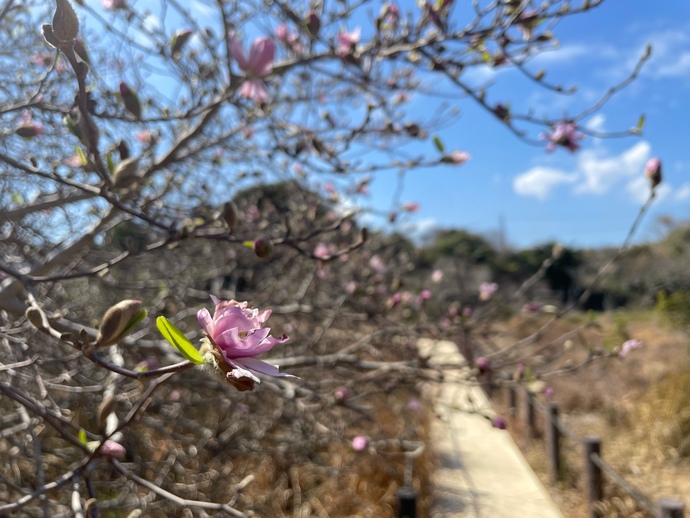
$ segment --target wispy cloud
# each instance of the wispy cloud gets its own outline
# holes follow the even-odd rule
[[[676,189],[673,193],[673,201],[685,201],[690,199],[690,183],[685,183]]]
[[[543,200],[547,198],[553,189],[562,184],[570,184],[577,181],[577,175],[571,173],[567,173],[560,170],[551,168],[538,166],[514,178],[513,186],[516,193],[522,196],[531,196]]]
[[[577,173],[581,179],[575,189],[575,193],[583,193],[604,194],[621,179],[640,173],[643,169],[646,162],[650,157],[651,147],[646,141],[642,141],[617,156],[607,157],[604,150],[599,149],[583,151],[578,158]]]
[[[574,171],[570,172],[556,168],[539,166],[533,168],[515,177],[513,183],[513,188],[518,195],[534,197],[541,200],[547,199],[553,190],[560,185],[572,185],[572,191],[577,194],[590,194],[601,195],[610,191],[614,186],[619,185],[626,180],[633,180],[628,182],[628,191],[637,197],[644,187],[649,193],[649,183],[641,174],[651,153],[651,147],[648,142],[642,141],[618,155],[608,156],[606,151],[602,148],[584,151],[580,153]],[[642,180],[643,184],[637,183],[637,179]]]

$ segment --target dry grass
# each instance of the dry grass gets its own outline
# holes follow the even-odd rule
[[[602,359],[574,373],[547,380],[555,392],[553,400],[559,404],[562,420],[579,437],[594,435],[602,437],[602,457],[652,501],[665,497],[679,498],[690,508],[690,386],[690,361],[687,350],[688,335],[665,327],[652,313],[624,313],[602,317],[599,328],[586,329],[576,341],[575,347],[564,353],[561,344],[544,351],[546,371],[582,361],[586,356],[585,344],[597,347],[609,347],[629,338],[643,339],[645,345],[624,358],[614,357]],[[564,438],[563,459],[565,464],[560,485],[549,490],[565,516],[586,516],[586,506],[583,493],[583,453],[581,447]],[[606,499],[599,507],[605,517],[651,517],[623,491],[608,481],[605,490]],[[512,432],[533,467],[548,488],[547,463],[541,438],[525,444],[519,423],[513,419]],[[584,317],[575,315],[574,320],[561,323],[539,342],[544,343]],[[524,334],[539,325],[542,318],[517,325]]]

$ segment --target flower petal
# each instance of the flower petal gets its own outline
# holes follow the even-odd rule
[[[236,36],[233,32],[229,34],[230,44],[230,51],[232,56],[237,62],[240,69],[246,72],[250,67],[247,59],[244,54],[241,41]]]
[[[278,367],[253,358],[243,358],[239,360],[234,360],[234,363],[241,365],[256,372],[276,377],[297,377],[293,375],[279,372]]]
[[[272,70],[272,66],[274,58],[275,48],[274,42],[267,38],[258,38],[252,43],[249,54],[249,59],[248,59],[250,71],[255,77],[262,77],[269,74]]]
[[[205,307],[197,312],[197,318],[200,324],[204,329],[209,336],[213,336],[214,324],[209,311]]]

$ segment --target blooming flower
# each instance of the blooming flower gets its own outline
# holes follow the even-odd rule
[[[651,187],[654,188],[661,183],[662,179],[662,171],[661,162],[659,158],[651,158],[647,163],[645,167],[644,174],[651,182]]]
[[[553,131],[549,134],[542,134],[542,138],[547,139],[549,142],[547,146],[547,151],[552,152],[557,145],[565,147],[572,152],[577,151],[580,147],[577,141],[583,139],[584,135],[577,131],[577,124],[573,122],[562,121],[555,124]]]
[[[126,452],[125,447],[118,443],[112,440],[107,439],[100,448],[98,452],[101,456],[106,457],[121,459],[125,458]]]
[[[432,282],[435,283],[440,283],[443,278],[443,271],[439,269],[437,269],[432,273],[431,278]]]
[[[413,213],[418,212],[420,208],[420,204],[415,202],[406,202],[402,204],[402,209],[407,212]]]
[[[377,255],[373,255],[369,261],[369,265],[375,272],[383,275],[387,272],[387,268],[383,260]]]
[[[288,28],[286,24],[282,24],[275,28],[275,35],[277,40],[286,47],[294,52],[298,54],[301,53],[302,48],[299,42],[299,35]]]
[[[209,341],[201,351],[205,358],[210,354],[215,365],[225,373],[227,379],[240,390],[252,390],[254,382],[260,381],[252,372],[256,372],[272,376],[291,376],[280,372],[277,367],[256,359],[255,356],[268,351],[278,344],[288,340],[288,336],[284,335],[279,338],[269,336],[270,328],[263,327],[271,313],[270,309],[260,313],[258,309],[250,308],[247,302],[239,302],[235,300],[222,301],[212,296],[215,307],[213,318],[205,307],[197,313],[197,317]]]
[[[628,355],[632,350],[637,349],[643,346],[643,342],[634,338],[623,343],[619,355],[620,357],[624,357]]]
[[[492,283],[482,282],[479,287],[479,300],[483,301],[487,301],[491,299],[493,295],[498,289],[498,284]]]
[[[363,451],[367,448],[368,444],[368,440],[366,437],[362,436],[356,436],[352,441],[352,447],[354,450],[359,452]]]
[[[123,8],[127,5],[126,4],[125,0],[102,0],[102,7],[107,10],[115,10]]]
[[[352,53],[360,39],[361,33],[361,28],[357,28],[351,32],[341,31],[338,36],[338,43],[336,53],[339,57],[344,58]]]
[[[250,48],[248,56],[244,54],[241,42],[234,34],[230,34],[231,54],[237,63],[240,69],[245,73],[246,79],[240,89],[240,95],[251,99],[258,103],[265,102],[269,99],[268,94],[261,79],[271,73],[275,51],[275,45],[269,38],[259,38],[255,39]]]

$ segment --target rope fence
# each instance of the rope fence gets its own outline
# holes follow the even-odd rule
[[[537,410],[544,418],[544,436],[550,483],[554,485],[561,481],[563,473],[562,437],[566,438],[582,448],[584,453],[584,464],[585,494],[588,504],[588,517],[593,518],[600,518],[602,514],[597,503],[604,499],[604,478],[625,492],[640,506],[653,516],[663,518],[685,518],[685,507],[683,502],[672,498],[661,498],[654,502],[625,478],[603,459],[601,451],[602,441],[600,437],[590,436],[580,438],[562,422],[559,416],[559,406],[551,401],[545,405],[538,401],[528,388],[513,384],[506,385],[509,410],[521,420],[524,438],[528,441],[535,437]],[[517,412],[518,389],[522,392],[522,405]]]

